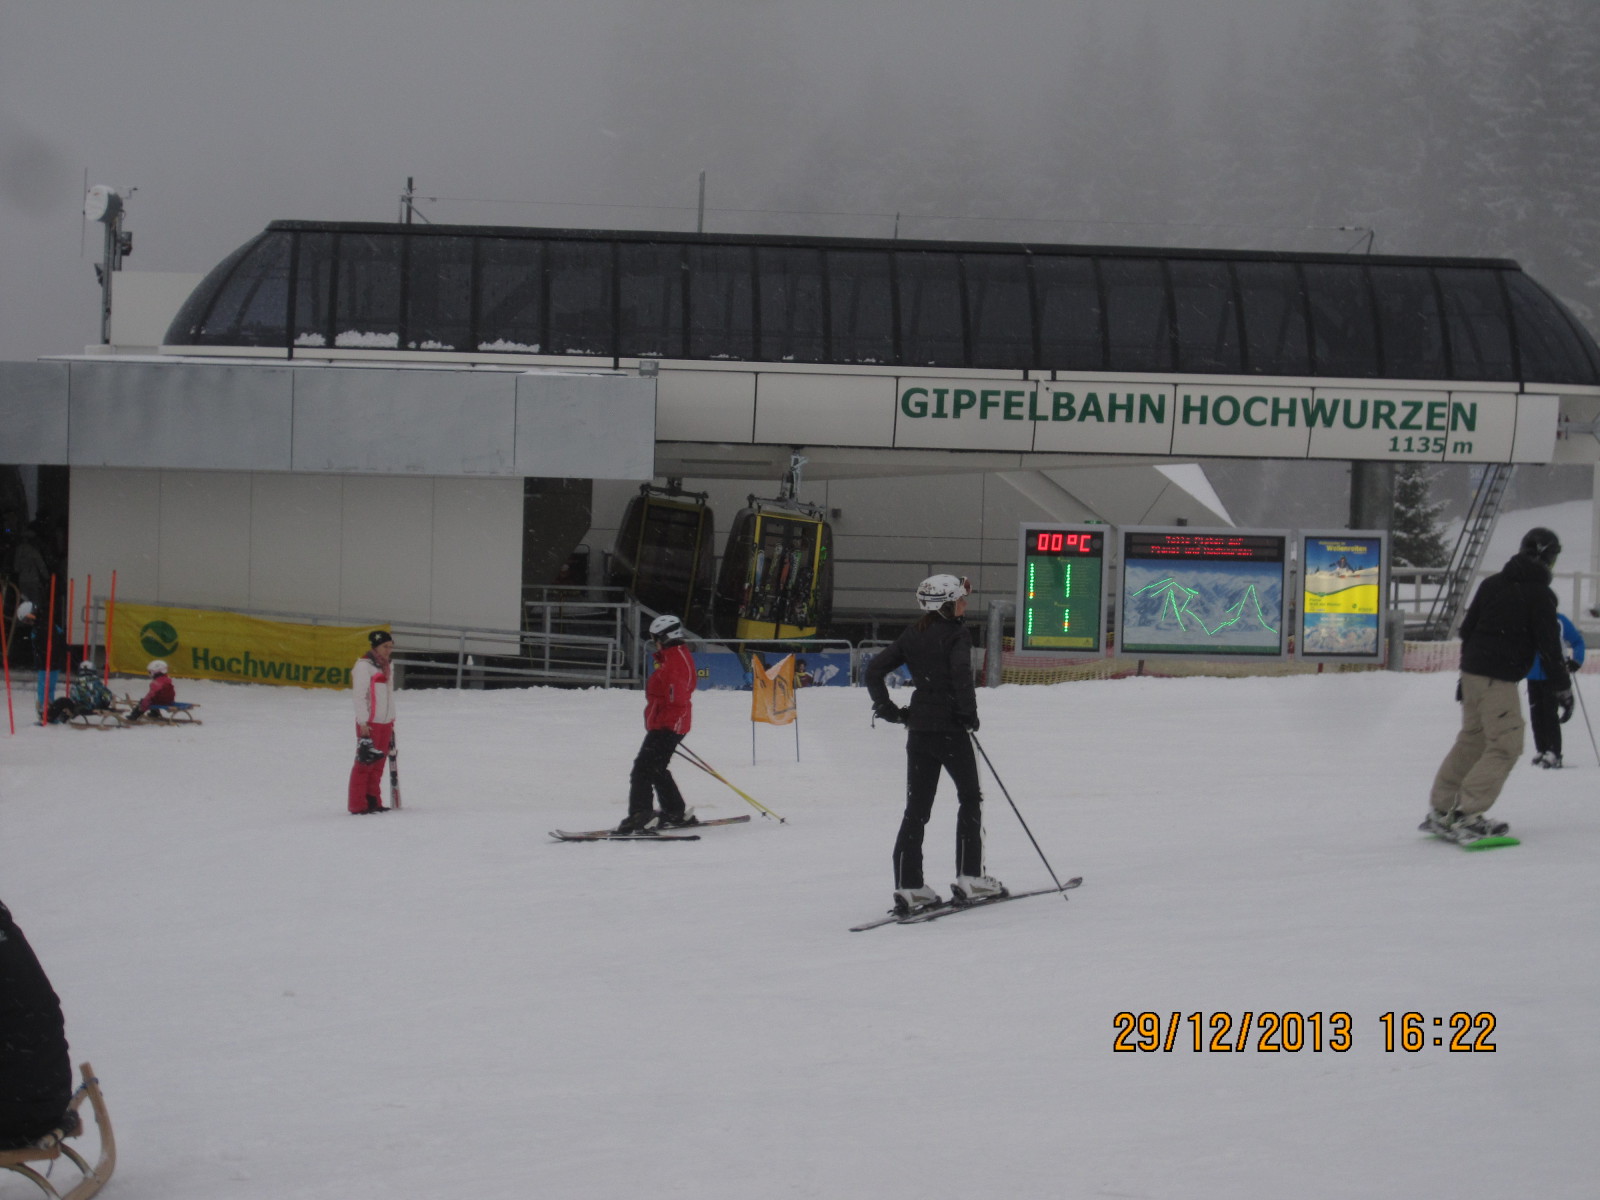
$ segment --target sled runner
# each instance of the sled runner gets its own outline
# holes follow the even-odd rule
[[[109,1113],[90,1063],[80,1065],[83,1082],[73,1094],[61,1126],[27,1146],[0,1151],[0,1167],[30,1179],[49,1200],[84,1200],[95,1195],[111,1177],[115,1166],[116,1148]],[[83,1133],[84,1126],[80,1111],[86,1099],[93,1111],[100,1143],[99,1159],[93,1166],[66,1141]],[[29,1164],[53,1163],[63,1158],[71,1162],[82,1178],[66,1192],[58,1190],[51,1178]]]
[[[192,712],[200,705],[184,702],[176,702],[169,705],[155,705],[148,709],[144,717],[137,721],[127,722],[132,724],[175,725],[199,725],[203,723]]]

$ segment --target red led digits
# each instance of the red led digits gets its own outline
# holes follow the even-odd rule
[[[1064,552],[1091,553],[1093,548],[1092,541],[1094,535],[1090,533],[1066,533],[1059,531],[1040,531],[1036,534],[1035,553],[1060,553]]]

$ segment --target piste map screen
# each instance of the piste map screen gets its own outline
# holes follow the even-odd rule
[[[1286,651],[1284,599],[1288,533],[1138,527],[1123,529],[1123,573],[1119,612],[1119,655],[1191,655],[1203,657],[1282,657]]]

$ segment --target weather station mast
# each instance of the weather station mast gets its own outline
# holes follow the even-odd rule
[[[122,260],[132,253],[132,233],[123,229],[124,195],[116,189],[102,185],[87,188],[83,212],[86,220],[100,222],[104,227],[102,262],[94,266],[102,293],[100,343],[108,346],[111,342],[111,319],[113,296],[113,273],[122,270]],[[130,188],[126,195],[131,196],[136,189]]]

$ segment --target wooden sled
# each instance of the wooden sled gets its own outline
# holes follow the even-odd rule
[[[76,714],[65,722],[69,727],[77,729],[96,729],[103,730],[119,728],[127,724],[122,713],[115,709],[102,709],[86,714]]]
[[[204,724],[193,713],[200,705],[186,702],[177,702],[173,704],[152,706],[141,719],[132,719],[131,714],[137,707],[137,703],[125,696],[126,711],[119,713],[119,724],[131,726],[153,726],[198,725]]]
[[[0,1167],[21,1175],[33,1182],[49,1200],[87,1200],[98,1192],[110,1178],[115,1167],[116,1147],[109,1114],[91,1065],[85,1061],[80,1067],[83,1083],[73,1094],[61,1126],[28,1146],[0,1151]],[[85,1099],[91,1105],[99,1135],[100,1151],[98,1162],[93,1166],[65,1140],[82,1134],[84,1127],[80,1111]],[[50,1178],[28,1164],[53,1163],[63,1158],[69,1159],[81,1176],[77,1184],[65,1192],[59,1191]]]
[[[152,706],[140,720],[125,723],[140,725],[199,725],[203,723],[192,713],[199,705],[185,702],[177,702],[171,705],[162,705]]]

